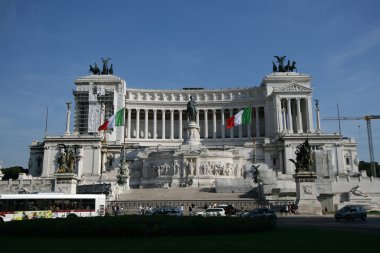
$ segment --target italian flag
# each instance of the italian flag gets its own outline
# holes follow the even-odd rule
[[[122,109],[118,111],[102,124],[98,129],[98,131],[105,130],[103,131],[112,129],[116,126],[124,126],[124,108],[122,108]]]
[[[227,129],[243,124],[250,124],[251,122],[251,115],[252,109],[251,107],[247,107],[242,110],[238,112],[238,113],[227,119]]]

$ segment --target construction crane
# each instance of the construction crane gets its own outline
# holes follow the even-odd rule
[[[368,115],[366,116],[345,116],[331,117],[327,117],[323,119],[326,120],[366,120],[367,126],[368,142],[369,146],[369,150],[371,165],[372,174],[375,178],[376,176],[376,166],[374,156],[374,149],[373,145],[372,136],[371,119],[380,119],[380,115]]]

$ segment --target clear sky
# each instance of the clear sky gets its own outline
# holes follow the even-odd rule
[[[380,63],[376,57],[380,57],[380,1],[376,0],[267,0],[263,1],[245,0],[137,0],[133,1],[65,0],[0,0],[0,159],[5,167],[20,165],[26,167],[29,159],[29,146],[33,140],[44,140],[46,108],[49,107],[48,134],[59,135],[65,132],[66,102],[73,102],[74,79],[88,74],[89,64],[100,63],[100,57],[110,57],[114,68],[114,74],[127,81],[128,87],[178,89],[191,86],[210,88],[228,88],[259,85],[264,76],[272,72],[273,55],[286,55],[288,59],[297,61],[298,72],[311,74],[314,99],[320,99],[321,117],[337,115],[337,103],[343,116],[380,115],[380,78],[376,76],[380,71]],[[368,143],[366,125],[364,121],[341,121],[343,135],[357,138],[359,143],[359,159],[369,161]],[[372,120],[372,127],[376,161],[380,161],[380,120]],[[339,132],[338,122],[322,121],[322,130],[326,132]]]

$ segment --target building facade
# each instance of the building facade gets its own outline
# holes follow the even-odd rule
[[[354,185],[346,182],[343,188],[339,186],[338,178],[358,176],[357,142],[351,138],[343,138],[339,134],[325,133],[321,128],[318,103],[313,104],[313,89],[310,75],[293,72],[275,72],[264,77],[260,84],[254,87],[219,89],[187,88],[172,90],[133,89],[128,87],[125,81],[115,75],[90,75],[75,79],[76,89],[73,93],[75,103],[73,132],[69,128],[72,108],[68,105],[66,132],[60,136],[46,136],[43,141],[31,143],[30,150],[29,170],[34,177],[55,179],[60,166],[59,159],[70,149],[74,150],[72,173],[80,185],[99,184],[106,183],[116,186],[121,167],[121,162],[124,158],[128,166],[128,187],[134,188],[179,187],[197,187],[216,188],[220,191],[247,192],[259,186],[253,179],[253,168],[259,168],[263,198],[276,199],[295,197],[296,191],[296,184],[294,180],[295,166],[289,159],[294,159],[297,147],[306,140],[310,143],[313,154],[313,169],[317,176],[316,185],[318,200],[331,207],[338,199],[337,194],[349,191]],[[122,108],[125,108],[125,126],[116,127],[111,131],[98,131],[98,127],[108,118]],[[227,129],[226,124],[227,119],[246,107],[252,107],[251,123]],[[194,122],[189,122],[187,115],[187,104],[191,96],[196,103],[197,114]],[[367,191],[374,189],[372,184]]]

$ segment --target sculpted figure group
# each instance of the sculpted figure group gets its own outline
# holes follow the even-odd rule
[[[103,64],[102,71],[100,71],[100,70],[96,63],[94,63],[94,68],[91,64],[90,67],[89,72],[90,72],[94,75],[113,75],[113,67],[112,63],[109,68],[108,66],[108,63],[111,58],[105,58],[107,59],[101,58],[101,60]]]
[[[75,147],[63,144],[62,144],[57,145],[61,148],[60,154],[58,156],[57,160],[58,168],[57,173],[74,173],[75,166],[76,160],[76,152]]]
[[[284,65],[284,63],[286,56],[273,56],[275,57],[277,61],[277,66],[274,61],[273,63],[272,61],[273,67],[273,72],[297,72],[296,63],[294,60],[291,64],[290,60],[288,60],[287,65]]]
[[[288,159],[295,164],[296,168],[295,172],[297,173],[301,171],[311,171],[312,158],[311,153],[311,148],[307,138],[304,143],[300,144],[297,148],[295,153],[296,155],[296,161],[292,160],[294,159]]]

